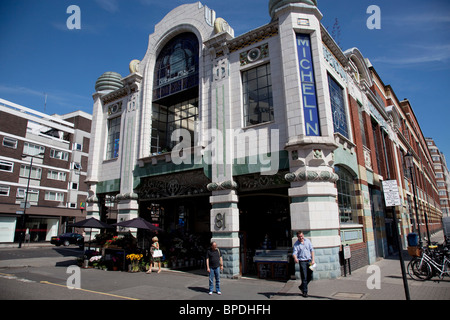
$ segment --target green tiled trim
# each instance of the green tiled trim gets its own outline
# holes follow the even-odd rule
[[[292,203],[315,202],[336,202],[336,198],[331,196],[306,196],[304,197],[292,197]]]
[[[237,203],[217,203],[212,205],[212,209],[221,209],[234,208],[238,208],[238,207]]]
[[[115,180],[102,181],[97,184],[97,194],[100,194],[112,192],[118,192],[120,191],[120,187],[121,179],[113,179]]]
[[[339,230],[335,229],[332,229],[328,230],[315,230],[303,231],[303,233],[306,238],[315,237],[334,236],[339,235]],[[295,232],[294,235],[295,236],[296,236]]]

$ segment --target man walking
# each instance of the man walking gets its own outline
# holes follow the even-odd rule
[[[206,261],[206,267],[209,274],[209,295],[213,295],[212,294],[214,287],[214,277],[216,281],[215,283],[217,295],[221,295],[220,286],[220,271],[223,271],[223,262],[222,257],[220,251],[217,247],[216,241],[211,242],[211,248],[207,250]]]
[[[299,287],[304,297],[308,297],[308,284],[312,279],[312,270],[308,267],[315,264],[314,259],[314,250],[310,240],[306,239],[302,231],[297,231],[297,237],[298,239],[295,243],[293,249],[293,256],[295,263],[299,263],[300,271],[300,275],[302,282]]]

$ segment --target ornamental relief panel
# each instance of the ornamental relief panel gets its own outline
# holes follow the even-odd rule
[[[165,175],[156,177],[143,178],[143,184],[139,191],[139,199],[144,200],[162,198],[167,198],[179,196],[208,195],[209,193],[207,186],[210,181],[204,174],[202,171],[192,171],[178,174]]]

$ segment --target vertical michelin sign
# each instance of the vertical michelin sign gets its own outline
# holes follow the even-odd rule
[[[302,102],[305,121],[306,136],[320,136],[320,132],[318,108],[315,79],[314,74],[310,36],[303,34],[297,34],[296,36],[299,67],[301,82]]]

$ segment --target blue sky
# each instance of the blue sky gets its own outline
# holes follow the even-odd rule
[[[147,48],[148,37],[153,31],[155,25],[172,9],[179,5],[195,1],[175,0],[0,0],[0,97],[39,111],[49,113],[68,113],[79,109],[91,113],[95,81],[105,71],[115,71],[125,76],[129,73],[128,64],[133,59],[143,59]],[[332,33],[337,18],[340,32],[334,31],[336,40],[343,50],[357,46],[364,56],[369,58],[386,85],[390,84],[401,101],[404,97],[410,100],[425,136],[434,138],[439,148],[450,158],[449,124],[450,114],[450,0],[407,0],[318,0],[318,6],[324,17],[321,22]],[[224,17],[239,35],[269,22],[268,0],[202,0],[203,4],[215,10],[218,17]],[[81,29],[69,30],[65,24],[70,15],[66,11],[70,5],[79,5],[81,12]],[[365,12],[370,5],[378,5],[381,11],[381,29],[367,29],[366,22],[370,15]],[[44,111],[44,93],[47,93],[47,105]]]

